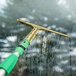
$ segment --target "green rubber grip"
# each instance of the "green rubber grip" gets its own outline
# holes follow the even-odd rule
[[[23,40],[19,45],[23,46],[22,47],[18,46],[17,48],[16,46],[15,52],[18,52],[19,54],[20,57],[24,52],[24,49],[22,48],[27,48],[28,44],[29,46],[29,41],[27,40]]]
[[[8,76],[8,75],[12,70],[16,64],[18,59],[18,57],[14,54],[12,54],[6,58],[2,63],[1,65],[0,63],[0,68],[4,69],[6,71],[6,75],[4,76]]]
[[[6,75],[4,76],[8,76],[8,75],[12,70],[16,64],[18,59],[18,57],[14,54],[11,55],[4,60],[0,65],[0,68],[5,70],[6,71]],[[27,40],[23,40],[20,44],[20,46],[16,47],[15,52],[18,52],[19,54],[20,57],[24,52],[24,48],[27,48],[28,44],[29,46],[29,41]]]
[[[28,40],[24,40],[19,44],[21,45],[26,48],[27,48],[28,44],[29,46],[29,41]]]

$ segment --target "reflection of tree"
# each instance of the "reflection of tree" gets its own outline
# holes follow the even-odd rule
[[[6,17],[3,17],[3,16],[0,17],[1,19],[0,25],[2,24],[3,21],[6,24],[6,26],[4,30],[1,30],[2,32],[7,33],[7,34],[10,33],[10,31],[16,29],[18,30],[19,29],[19,26],[17,26],[17,22],[16,19],[21,18],[21,17],[27,17],[27,16],[29,13],[26,12],[30,12],[28,8],[26,5],[25,2],[28,4],[27,1],[24,0],[13,0],[13,1],[11,1],[13,4],[11,4],[7,2],[7,5],[8,5],[6,8],[3,9],[4,10],[4,14]],[[0,26],[1,27],[1,26]],[[1,28],[0,28],[1,29]],[[9,30],[9,31],[8,31]]]
[[[70,71],[69,75],[72,76],[72,59],[71,61],[72,57],[71,55],[69,56],[70,60],[69,58],[70,68],[70,70],[69,73]],[[72,48],[71,41],[71,37],[69,40],[70,43],[69,48],[70,46],[69,52],[71,52],[72,51],[71,46]]]

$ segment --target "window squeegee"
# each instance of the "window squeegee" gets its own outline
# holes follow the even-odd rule
[[[28,46],[33,39],[36,35],[39,30],[42,30],[54,33],[64,36],[68,38],[71,37],[67,35],[59,32],[54,31],[44,27],[30,23],[19,19],[16,20],[22,23],[26,24],[34,28],[32,30],[24,39],[16,48],[13,54],[12,54],[5,59],[0,65],[0,76],[8,76],[9,74],[12,70],[16,64],[19,57],[20,56],[24,53],[24,51]]]

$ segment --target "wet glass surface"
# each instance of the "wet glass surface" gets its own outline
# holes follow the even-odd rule
[[[76,37],[76,29],[75,31],[76,25],[76,6],[76,1],[70,0],[0,0],[0,63],[11,54],[13,53],[15,48],[27,35],[32,29],[32,28],[24,24],[17,22],[16,19],[21,19],[25,21],[31,22],[31,23],[40,25],[45,27],[59,32],[64,33],[70,36],[70,38],[68,38],[52,33],[44,31],[39,31],[36,37],[26,49],[24,53],[19,59],[16,66],[10,74],[9,76],[75,76],[76,74]]]

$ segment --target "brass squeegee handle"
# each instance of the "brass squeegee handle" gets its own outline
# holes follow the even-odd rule
[[[71,36],[58,32],[57,32],[53,30],[51,30],[47,28],[42,28],[42,30],[44,30],[55,33],[66,37],[69,38]]]
[[[42,30],[52,32],[66,37],[69,38],[71,36],[58,32],[57,32],[53,30],[51,30],[47,28],[37,25],[31,23],[18,19],[17,20],[17,21],[24,23],[33,27],[39,29],[37,30]]]

